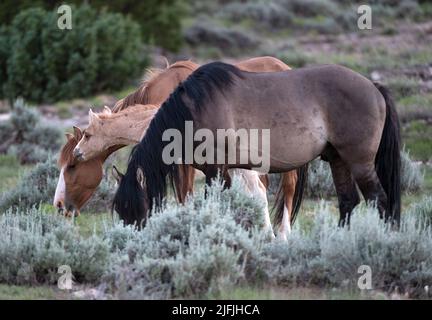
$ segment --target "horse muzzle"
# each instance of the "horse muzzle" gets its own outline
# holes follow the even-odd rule
[[[84,156],[82,152],[79,148],[75,148],[73,151],[73,156],[80,161],[83,161],[84,160]]]

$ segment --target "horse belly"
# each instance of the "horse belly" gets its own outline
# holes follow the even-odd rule
[[[288,128],[284,128],[281,130],[273,130],[272,132],[270,154],[270,164],[272,172],[280,172],[295,169],[309,162],[319,156],[327,145],[327,138],[323,128],[317,127],[316,128],[308,127],[299,131]]]

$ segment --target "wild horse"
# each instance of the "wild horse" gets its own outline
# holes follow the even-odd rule
[[[381,216],[398,224],[400,220],[400,135],[399,122],[395,107],[386,89],[351,70],[337,65],[325,65],[272,73],[254,73],[242,71],[234,66],[218,62],[202,66],[180,84],[163,104],[151,122],[143,139],[132,150],[127,169],[114,198],[113,207],[123,220],[144,222],[154,207],[160,207],[167,191],[167,177],[174,180],[178,173],[178,165],[164,161],[163,152],[169,142],[161,138],[167,129],[175,129],[184,136],[187,122],[191,122],[195,131],[202,129],[208,130],[216,136],[219,129],[256,129],[263,130],[270,129],[271,143],[268,156],[270,173],[284,172],[301,167],[319,156],[330,163],[334,182],[338,196],[341,225],[349,221],[350,214],[360,200],[356,183],[367,201],[375,201]],[[255,164],[222,162],[200,164],[194,159],[193,166],[203,171],[208,182],[217,175],[218,170],[229,168],[252,168]],[[181,147],[185,148],[185,138]],[[216,145],[212,151],[217,152]]]

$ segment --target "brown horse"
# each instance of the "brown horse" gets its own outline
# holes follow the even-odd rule
[[[74,127],[74,134],[66,133],[67,141],[60,152],[60,156],[58,160],[58,165],[61,169],[59,179],[54,198],[54,204],[60,211],[64,211],[65,216],[71,217],[72,215],[79,216],[80,210],[93,194],[95,190],[101,182],[103,174],[103,164],[109,155],[120,148],[121,146],[111,147],[99,155],[91,161],[85,162],[79,162],[72,156],[73,150],[83,135],[81,131],[78,127]]]
[[[200,66],[190,61],[182,61],[174,64],[164,70],[153,69],[148,72],[148,78],[139,89],[118,102],[113,108],[113,112],[117,112],[131,105],[140,104],[157,104],[163,102],[181,81],[185,80],[191,73]],[[295,204],[300,202],[295,200],[301,198],[301,193],[302,187],[296,188],[297,178],[296,170],[283,174],[281,184],[283,192],[279,192],[278,202],[278,209],[276,217],[276,224],[279,225],[278,233],[285,234],[289,231],[290,225],[293,221],[298,208]],[[77,163],[73,160],[73,166],[69,167],[67,162],[60,163],[61,172],[54,201],[54,205],[60,209],[64,207],[65,203],[65,197],[72,200],[68,203],[79,210],[84,203],[80,202],[73,202],[73,199],[82,197],[73,195],[70,190],[78,190],[73,186],[80,183],[76,177],[90,165],[84,166],[82,165],[93,160],[92,166],[102,165],[100,161],[93,159],[91,160]],[[276,71],[289,70],[290,68],[279,60],[271,57],[261,57],[247,60],[239,63],[238,66],[244,70],[249,71],[261,71],[265,72]],[[193,192],[194,170],[189,166],[181,166],[181,185],[177,186],[179,201],[183,202],[187,194]],[[71,144],[75,143],[75,140],[71,140],[66,144],[70,145],[62,152],[71,152],[75,147],[71,148]],[[268,184],[266,176],[260,176],[264,185]],[[101,179],[93,181],[92,185],[96,188]],[[304,168],[299,170],[302,178],[306,171]],[[72,154],[60,157],[63,158],[73,158]],[[122,147],[122,144],[111,149],[116,150]],[[304,179],[298,179],[301,183]],[[294,190],[300,191],[295,194]],[[67,195],[62,197],[62,193]]]
[[[254,73],[242,71],[234,66],[220,62],[214,62],[201,67],[180,84],[163,104],[151,122],[141,142],[133,148],[126,171],[114,198],[113,207],[119,214],[121,219],[130,223],[144,224],[154,208],[160,208],[167,193],[167,177],[171,180],[176,177],[178,170],[178,158],[204,172],[209,185],[219,172],[231,168],[253,169],[258,165],[251,155],[258,151],[262,156],[260,166],[273,173],[284,172],[300,167],[318,157],[329,162],[338,196],[341,226],[349,222],[351,212],[359,202],[358,186],[366,201],[376,203],[380,216],[398,225],[400,221],[400,126],[395,106],[386,88],[345,67],[334,65],[325,65],[273,73]],[[257,132],[264,138],[249,144],[243,144],[235,138],[231,144],[235,152],[233,159],[226,155],[225,137],[220,141],[211,140],[204,145],[196,143],[196,135],[206,133],[208,137],[219,137],[218,131],[239,130]],[[171,135],[174,131],[174,143],[163,138],[168,129]],[[189,153],[182,153],[188,146],[192,146],[193,157],[188,161]],[[167,150],[173,151],[175,158],[167,157]],[[246,148],[246,162],[242,155],[242,150]],[[202,156],[205,149],[204,162]]]

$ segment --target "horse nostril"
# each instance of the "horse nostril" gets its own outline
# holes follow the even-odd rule
[[[60,209],[63,208],[63,202],[61,201],[59,201],[56,203],[56,207]]]
[[[83,157],[82,156],[82,152],[78,149],[76,147],[73,151],[73,153],[74,157],[79,158]]]

